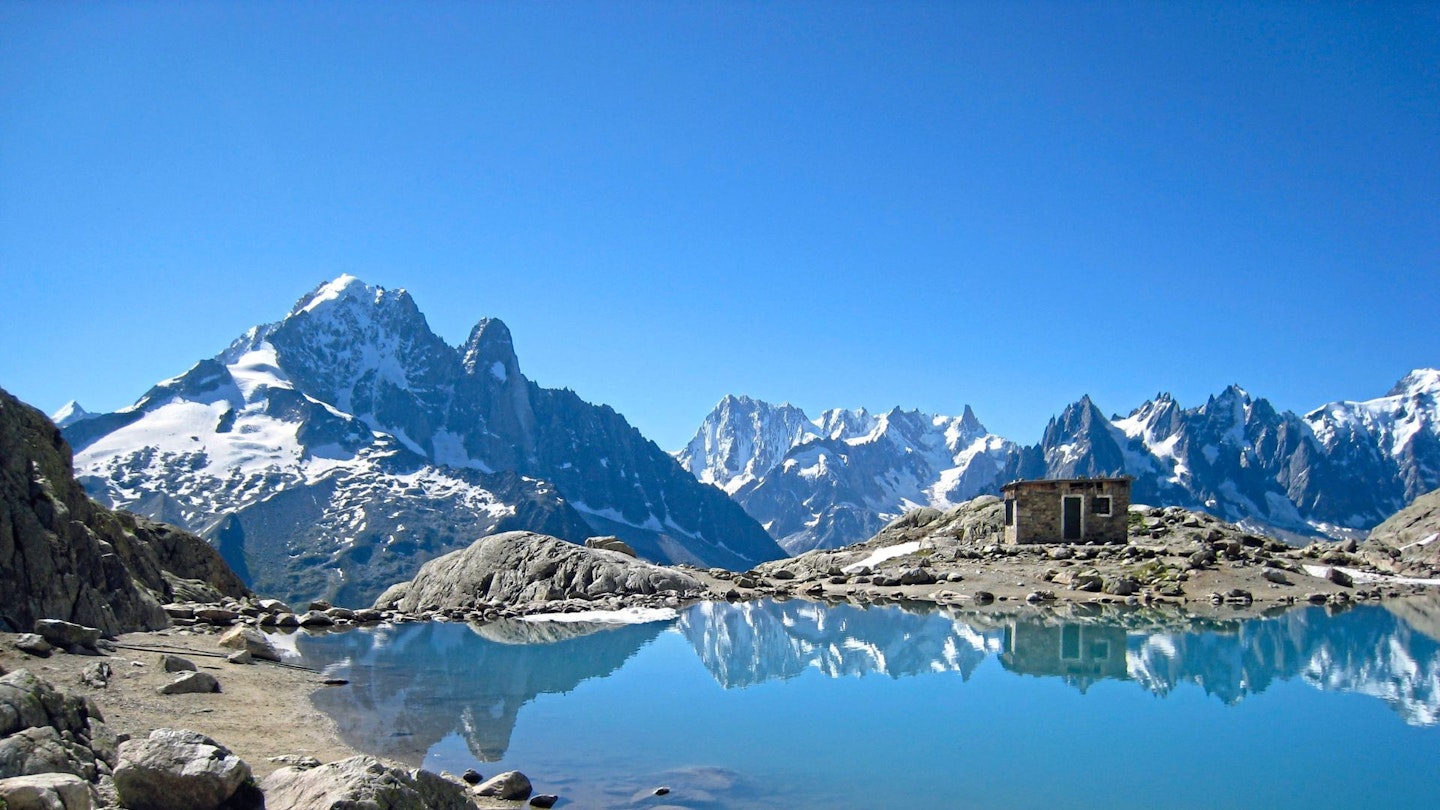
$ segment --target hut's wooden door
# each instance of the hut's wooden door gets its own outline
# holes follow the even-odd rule
[[[1062,538],[1067,541],[1082,539],[1083,534],[1082,520],[1083,508],[1083,496],[1063,496],[1062,523]]]

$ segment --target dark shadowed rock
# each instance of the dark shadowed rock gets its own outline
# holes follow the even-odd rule
[[[559,600],[572,597],[593,598],[611,595],[649,595],[668,591],[680,594],[703,592],[703,586],[690,575],[629,557],[623,553],[583,547],[552,537],[526,532],[511,532],[482,538],[469,547],[425,563],[413,581],[392,587],[377,600],[376,608],[415,612],[427,607],[468,608],[485,601],[512,603]]]
[[[371,756],[358,756],[307,769],[289,767],[276,770],[261,783],[267,807],[291,810],[359,810],[364,807],[391,810],[473,810],[475,804],[468,798],[465,785],[452,782],[428,771],[409,771],[388,765]]]
[[[114,772],[115,787],[124,805],[132,810],[217,810],[229,800],[251,776],[250,767],[222,745],[199,733],[186,730],[162,728],[152,731],[147,738],[127,741],[119,747],[119,763]]]

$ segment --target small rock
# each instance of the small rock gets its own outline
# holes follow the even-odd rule
[[[667,795],[671,792],[671,788],[667,786],[656,787],[652,793],[656,796],[662,796]]]
[[[198,620],[217,626],[227,626],[233,623],[239,616],[238,612],[225,608],[211,606],[195,610],[194,617]]]
[[[551,808],[558,802],[559,796],[552,794],[539,794],[532,797],[529,802],[530,806],[538,808]]]
[[[997,599],[994,594],[988,591],[982,590],[978,590],[972,596],[973,600],[978,604],[988,604],[993,602]]]
[[[227,662],[232,664],[243,665],[248,665],[253,664],[254,658],[249,650],[239,650],[227,656]]]
[[[82,682],[94,688],[102,689],[107,687],[113,672],[109,663],[102,661],[89,664],[85,667],[80,677]]]
[[[477,771],[472,768],[465,771],[460,778],[468,784],[473,785],[480,784],[483,780],[483,776]]]
[[[314,611],[323,612],[333,608],[332,604],[325,600],[313,600],[308,605],[307,611]]]
[[[1282,585],[1289,585],[1290,581],[1280,569],[1274,568],[1265,568],[1261,574],[1262,578],[1270,582]]]
[[[174,655],[166,654],[161,656],[161,664],[163,671],[172,673],[176,672],[197,671],[196,665],[187,659]]]
[[[530,781],[521,771],[506,771],[477,786],[474,790],[476,794],[480,796],[500,798],[506,800],[525,800],[532,794],[532,786]]]
[[[52,645],[41,636],[33,633],[27,633],[18,637],[13,644],[15,648],[30,655],[44,658],[50,656],[53,649]]]
[[[303,616],[298,618],[298,625],[305,627],[326,627],[333,626],[335,622],[329,615],[319,610],[312,609]]]
[[[1326,571],[1326,579],[1335,584],[1345,588],[1353,587],[1354,581],[1352,577],[1344,571],[1338,568],[1332,567]]]
[[[196,671],[184,674],[175,680],[157,689],[160,694],[168,695],[194,693],[217,693],[221,691],[220,685],[217,679],[210,674]]]

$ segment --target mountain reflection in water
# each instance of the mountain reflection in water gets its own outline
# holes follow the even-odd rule
[[[1409,725],[1440,724],[1440,647],[1434,636],[1436,605],[1422,602],[1396,603],[1396,611],[1364,606],[1332,617],[1323,608],[1304,608],[1265,619],[1223,620],[1122,612],[1087,616],[963,614],[929,605],[914,609],[790,602],[702,603],[685,610],[677,621],[624,626],[506,621],[479,626],[438,623],[390,626],[299,639],[306,663],[345,671],[352,685],[318,693],[314,703],[337,721],[342,737],[355,747],[416,765],[443,738],[458,732],[479,762],[495,762],[505,755],[521,707],[543,694],[566,693],[588,679],[607,677],[670,627],[685,637],[715,681],[727,690],[793,678],[813,669],[833,678],[879,674],[897,678],[952,671],[965,681],[991,656],[1012,673],[1062,680],[1083,692],[1101,680],[1130,681],[1162,697],[1186,682],[1230,705],[1279,681],[1298,678],[1322,690],[1363,693],[1382,699]],[[1401,613],[1432,634],[1421,633],[1395,613]]]

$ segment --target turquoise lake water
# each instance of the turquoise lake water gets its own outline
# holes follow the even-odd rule
[[[1440,644],[1400,616],[1428,630],[1437,606],[1359,607],[1332,617],[1324,608],[1305,608],[1267,619],[1171,622],[1163,632],[1143,629],[1138,616],[1068,623],[1036,614],[1001,617],[791,601],[694,605],[669,622],[609,627],[509,621],[480,626],[439,623],[387,626],[295,639],[305,660],[352,682],[315,696],[353,747],[435,770],[528,773],[539,791],[560,794],[564,807],[819,808],[854,807],[1032,808],[1440,807]]]

